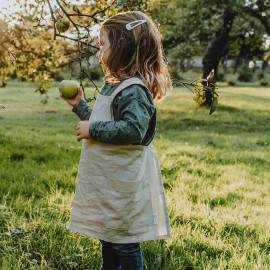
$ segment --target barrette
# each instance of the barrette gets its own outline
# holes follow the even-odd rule
[[[127,24],[126,23],[126,28],[127,30],[131,30],[136,27],[144,23],[146,23],[146,20],[136,20],[132,22],[131,22]]]

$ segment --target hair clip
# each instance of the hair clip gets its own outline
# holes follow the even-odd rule
[[[127,30],[131,30],[136,27],[142,24],[147,22],[145,19],[143,20],[136,20],[127,24],[126,23],[126,28]]]

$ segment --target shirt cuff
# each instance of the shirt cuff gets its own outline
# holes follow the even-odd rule
[[[89,134],[91,139],[96,140],[96,134],[95,129],[96,123],[95,122],[91,122],[89,126]]]
[[[72,112],[76,113],[76,114],[81,111],[81,107],[82,108],[87,104],[85,100],[84,99],[80,100],[80,101],[77,105],[72,108]]]

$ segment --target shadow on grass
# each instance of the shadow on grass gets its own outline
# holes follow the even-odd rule
[[[246,133],[255,132],[270,133],[270,115],[264,114],[260,111],[240,109],[235,107],[230,106],[220,105],[216,113],[210,116],[207,115],[205,109],[202,110],[202,114],[198,115],[198,112],[193,118],[186,113],[177,113],[172,110],[166,110],[165,112],[159,113],[158,120],[159,118],[158,125],[159,131],[166,133],[166,137],[168,134],[170,140],[174,141],[173,136],[170,136],[170,132],[173,132],[174,136],[176,131],[182,132],[185,131],[191,131],[198,130],[205,131],[210,134],[213,133],[232,135],[242,133]],[[179,140],[176,137],[175,140]]]

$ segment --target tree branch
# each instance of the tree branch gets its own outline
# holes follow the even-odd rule
[[[268,16],[262,16],[262,14],[257,10],[251,8],[247,6],[244,6],[243,8],[243,12],[244,12],[255,18],[257,18],[262,24],[265,28],[268,35],[270,35],[270,21]]]

